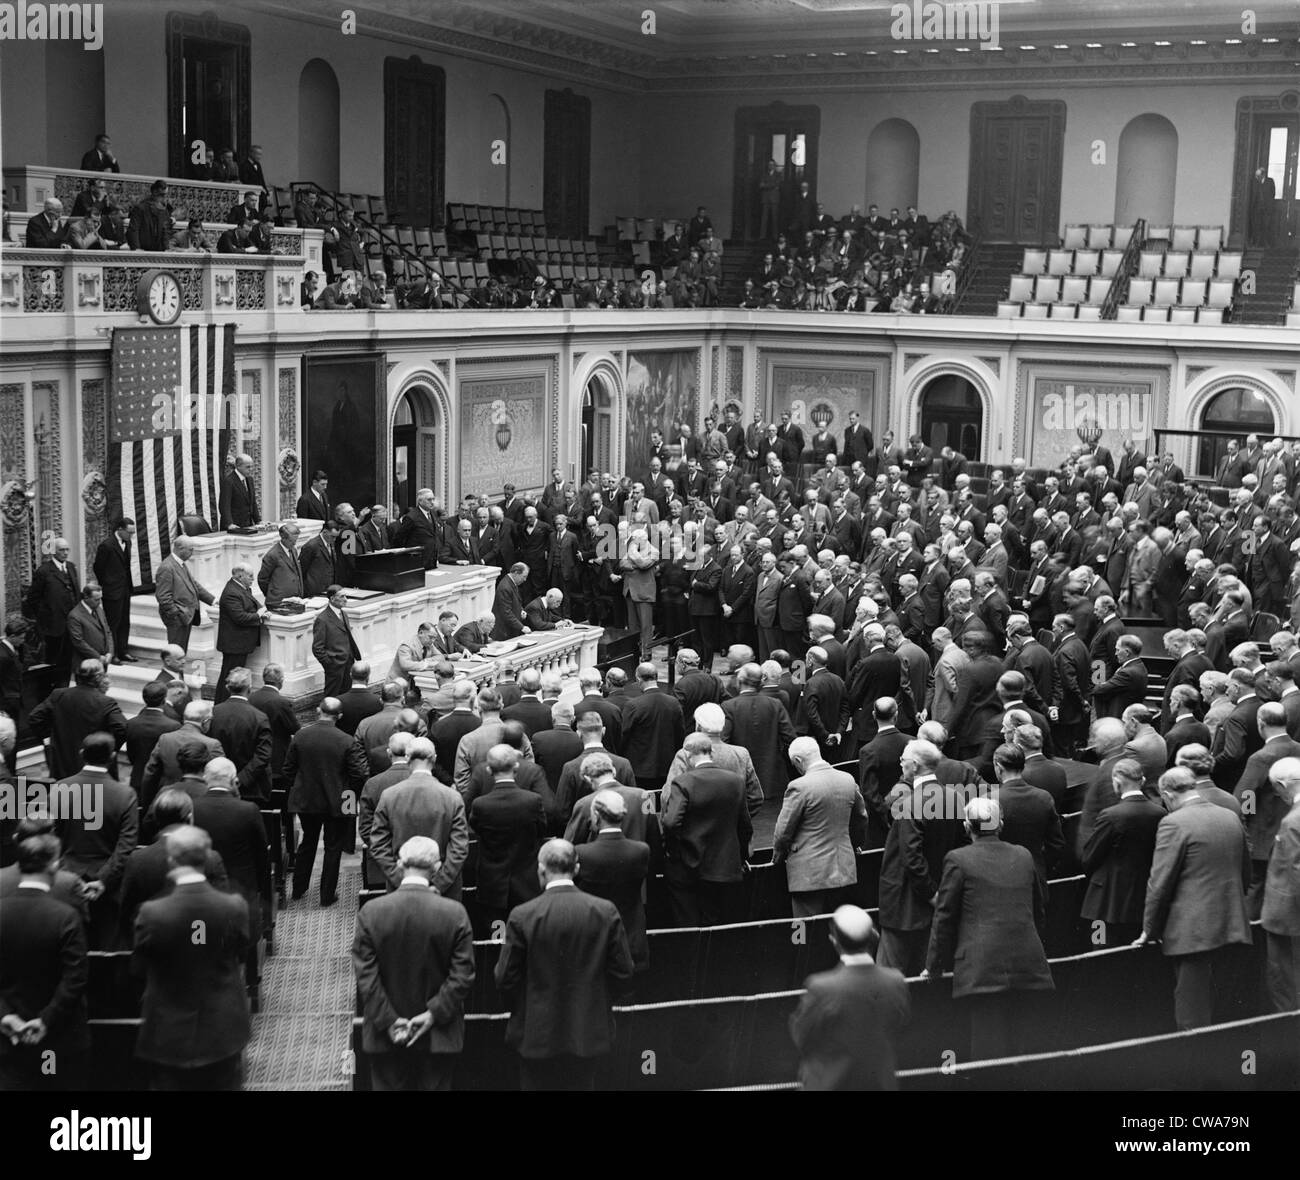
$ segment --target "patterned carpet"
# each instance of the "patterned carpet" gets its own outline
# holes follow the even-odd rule
[[[261,1010],[253,1019],[253,1035],[246,1051],[246,1090],[310,1091],[351,1090],[352,1080],[351,1023],[355,1006],[355,988],[350,956],[360,879],[360,855],[344,856],[336,905],[326,909],[319,908],[319,857],[312,886],[304,898],[280,911],[276,924],[275,953],[264,960]]]

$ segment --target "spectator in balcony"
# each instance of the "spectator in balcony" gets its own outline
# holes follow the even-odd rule
[[[220,235],[217,245],[217,254],[249,254],[258,252],[258,247],[252,242],[252,230],[250,224],[246,222],[235,226]]]
[[[72,219],[68,226],[68,242],[73,250],[103,250],[118,249],[117,244],[109,242],[101,234],[102,217],[98,210],[93,209],[83,217]]]
[[[679,266],[687,254],[688,246],[681,229],[680,222],[674,225],[673,233],[665,238],[662,247],[662,265],[664,269],[670,269]]]
[[[262,168],[262,147],[254,144],[250,149],[247,157],[240,167],[240,182],[255,188],[259,201],[259,210],[265,210],[269,202],[269,187]]]
[[[96,136],[94,148],[86,153],[82,158],[80,166],[81,171],[90,171],[120,173],[119,165],[111,151],[111,139],[107,134],[101,132]]]
[[[69,239],[69,225],[63,215],[63,204],[56,197],[45,200],[42,213],[30,219],[27,225],[26,244],[28,248],[45,249],[72,249]]]
[[[376,269],[371,272],[366,282],[362,284],[357,294],[358,306],[367,309],[376,308],[385,310],[388,306],[388,293],[386,285],[386,273],[381,269]]]
[[[1273,227],[1276,202],[1276,184],[1261,166],[1255,170],[1251,188],[1249,227],[1251,245],[1267,248],[1273,246]]]
[[[714,252],[720,259],[724,253],[722,241],[716,236],[711,225],[697,244],[702,259],[706,257],[708,253]]]
[[[817,203],[816,210],[811,226],[815,240],[819,246],[828,238],[834,238],[837,228],[835,220],[825,209],[824,205]]]
[[[705,206],[701,205],[697,209],[696,215],[690,221],[687,231],[687,240],[692,247],[698,246],[702,239],[712,234],[713,227]]]
[[[77,195],[71,214],[73,218],[85,217],[93,208],[103,214],[108,203],[107,184],[105,180],[97,178],[89,181],[84,189]]]
[[[764,174],[760,179],[758,185],[761,207],[759,238],[766,240],[777,232],[781,189],[783,178],[775,160],[768,160]]]
[[[353,272],[358,281],[366,269],[364,245],[360,237],[353,210],[345,206],[340,212],[337,224],[326,232],[326,249],[332,254],[336,273]]]
[[[722,277],[721,268],[721,262],[718,254],[711,251],[704,255],[700,264],[701,306],[710,307],[718,306],[720,286]]]
[[[171,207],[166,200],[167,184],[162,180],[156,180],[151,186],[149,196],[138,203],[131,210],[128,234],[128,243],[133,250],[164,252],[167,248],[172,228]]]
[[[272,254],[273,234],[275,226],[273,212],[269,209],[264,209],[259,216],[248,223],[250,227],[250,240],[260,254]]]
[[[235,161],[233,149],[226,147],[220,150],[216,161],[210,168],[210,179],[215,182],[238,183],[240,179],[239,168]]]
[[[330,310],[357,307],[359,303],[356,280],[352,274],[347,274],[326,285],[314,303],[316,309]]]
[[[304,281],[300,285],[300,305],[305,309],[312,308],[319,294],[320,286],[320,277],[316,271],[307,271],[304,277]]]
[[[796,240],[802,240],[804,234],[812,229],[817,215],[816,203],[811,193],[808,181],[801,181],[794,203],[791,223],[789,227]]]
[[[671,288],[676,305],[680,307],[694,307],[699,305],[702,296],[701,285],[702,278],[700,256],[698,249],[691,247],[688,259],[679,266]]]
[[[239,225],[247,222],[254,223],[259,219],[259,211],[258,193],[254,191],[248,191],[243,194],[242,201],[231,208],[224,220]]]
[[[189,219],[186,229],[177,231],[173,236],[169,248],[173,250],[196,252],[212,252],[213,245],[211,240],[204,230],[201,218],[194,217]]]
[[[298,227],[304,229],[321,227],[322,221],[317,205],[317,194],[314,189],[303,189],[298,192],[294,207],[294,219]]]

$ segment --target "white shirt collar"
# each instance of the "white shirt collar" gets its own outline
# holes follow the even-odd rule
[[[51,891],[51,885],[46,881],[42,881],[34,879],[25,879],[20,881],[18,888],[33,890],[48,893]]]
[[[430,888],[430,882],[424,877],[418,874],[408,874],[403,877],[399,887],[407,887]]]
[[[545,888],[548,890],[561,887],[576,887],[574,881],[570,878],[558,878],[547,882]]]
[[[187,868],[177,872],[173,880],[175,885],[179,886],[200,883],[206,883],[207,880],[203,873],[191,868]]]
[[[846,966],[874,965],[875,960],[868,952],[860,952],[849,954],[842,953],[840,956],[841,963]]]

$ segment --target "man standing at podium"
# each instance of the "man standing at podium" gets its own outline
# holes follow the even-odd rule
[[[318,614],[313,627],[312,653],[325,671],[324,696],[340,698],[350,685],[353,662],[360,659],[360,653],[345,612],[348,602],[346,592],[338,584],[330,584],[324,591],[329,603]]]
[[[297,550],[297,543],[300,532],[299,525],[290,522],[280,525],[278,542],[264,555],[257,581],[266,601],[267,607],[273,609],[281,605],[284,599],[291,597],[305,597],[302,573]]]
[[[358,529],[359,552],[372,552],[389,548],[390,544],[387,520],[387,509],[382,503],[372,506],[370,518]]]
[[[229,695],[226,686],[227,677],[234,668],[246,665],[248,655],[260,645],[261,624],[268,612],[258,604],[250,592],[254,577],[252,566],[241,562],[234,567],[230,579],[223,590],[218,602],[217,649],[222,655],[222,664],[215,692],[215,701],[220,704]]]
[[[193,551],[193,543],[187,535],[173,538],[170,555],[160,564],[155,579],[155,591],[160,617],[166,628],[168,641],[187,651],[192,627],[200,621],[199,603],[214,605],[215,599],[211,592],[197,583],[186,564]]]

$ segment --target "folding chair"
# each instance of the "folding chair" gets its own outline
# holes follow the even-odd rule
[[[1188,252],[1196,248],[1198,227],[1194,226],[1178,226],[1173,228],[1170,247],[1172,251]]]
[[[1081,225],[1066,225],[1061,248],[1068,250],[1074,250],[1085,248],[1088,244],[1088,226]]]
[[[1047,251],[1038,249],[1025,249],[1024,259],[1022,267],[1022,273],[1028,275],[1039,275],[1045,272],[1047,261]]]

